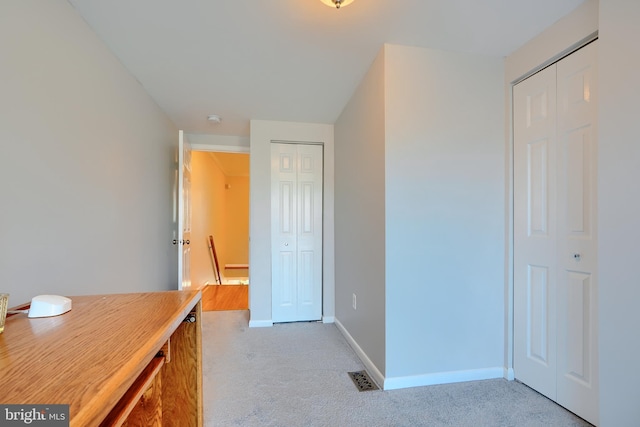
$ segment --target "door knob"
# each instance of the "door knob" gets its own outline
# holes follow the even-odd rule
[[[189,245],[190,244],[190,240],[186,240],[185,243],[185,244]]]
[[[173,245],[175,245],[179,242],[175,239],[173,239],[172,242]]]
[[[576,261],[580,261],[581,259],[581,254],[579,253],[574,253],[573,256]]]

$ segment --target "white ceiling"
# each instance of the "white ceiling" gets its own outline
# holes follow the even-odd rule
[[[68,0],[145,88],[179,128],[192,133],[248,136],[250,119],[334,123],[383,44],[388,43],[505,56],[579,5],[583,0],[361,0],[339,10],[330,8],[316,0]],[[210,113],[222,116],[222,123],[215,125],[205,119]]]

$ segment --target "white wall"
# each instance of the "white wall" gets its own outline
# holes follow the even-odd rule
[[[267,326],[272,325],[271,304],[271,205],[271,156],[270,145],[272,141],[321,142],[324,146],[323,249],[323,317],[325,321],[333,321],[335,314],[334,295],[334,146],[333,125],[256,120],[252,120],[250,126],[250,244],[249,248],[250,280],[249,300],[250,312],[250,327]]]
[[[600,413],[601,427],[640,425],[640,411],[638,385],[640,381],[640,372],[637,368],[640,351],[640,281],[637,270],[639,257],[640,227],[640,148],[638,133],[640,86],[637,81],[640,67],[640,2],[628,0],[600,0],[599,81],[599,193],[599,313],[600,319],[599,338],[600,360]]]
[[[250,180],[248,176],[226,176],[226,183],[229,187],[224,190],[225,202],[225,217],[226,219],[224,223],[227,227],[226,236],[226,240],[224,248],[225,264],[248,264],[249,260],[249,198]],[[248,269],[229,269],[225,270],[223,265],[222,268],[225,276],[229,278],[234,277],[248,277]],[[239,156],[246,156],[242,154],[236,154]]]
[[[228,208],[225,189],[226,177],[218,164],[208,152],[200,152],[192,151],[191,172],[191,241],[190,245],[191,253],[190,278],[192,287],[199,288],[207,284],[214,284],[218,282],[214,272],[211,252],[209,248],[208,236],[213,235],[219,267],[223,269],[226,261],[226,247],[228,240],[227,212]],[[225,270],[221,270],[221,275],[225,274]]]
[[[505,60],[505,78],[507,82],[513,82],[520,78],[553,62],[572,50],[584,40],[594,33],[598,31],[598,0],[587,0],[569,14],[559,20],[540,34],[529,41],[523,46],[508,56]]]
[[[3,183],[0,214],[0,291],[11,293],[10,305],[19,304],[38,294],[51,293],[70,295],[161,290],[177,287],[177,249],[170,243],[174,229],[172,193],[177,145],[177,129],[66,1],[13,0],[0,2],[0,179]]]
[[[503,376],[504,250],[504,148],[503,59],[499,58],[391,45],[387,45],[385,78],[386,120],[385,166],[386,222],[386,329],[387,367],[385,388]]]
[[[385,227],[384,219],[385,205],[385,175],[384,58],[384,49],[382,49],[335,124],[335,173],[336,183],[335,194],[336,237],[336,321],[361,350],[360,358],[368,359],[375,368],[367,366],[371,374],[381,380],[385,370]],[[355,293],[357,298],[356,311],[352,307],[352,297]]]
[[[385,45],[336,123],[336,312],[339,325],[374,375],[384,380],[384,389],[503,376],[504,282],[504,226],[503,59],[392,45]],[[351,307],[352,293],[358,294],[357,310]]]

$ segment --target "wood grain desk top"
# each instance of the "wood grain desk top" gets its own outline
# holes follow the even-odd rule
[[[0,404],[70,404],[70,426],[95,426],[105,417],[201,298],[201,291],[167,291],[163,292],[82,296],[72,297],[72,311],[59,316],[29,319],[26,314],[15,315],[7,318],[4,332],[0,336]]]

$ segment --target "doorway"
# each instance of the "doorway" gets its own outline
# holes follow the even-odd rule
[[[192,151],[192,175],[191,262],[191,282],[199,288],[216,285],[227,285],[248,286],[249,250],[249,153],[239,153],[204,151]],[[213,238],[218,263],[214,262],[209,236]],[[247,289],[243,290],[246,298]]]
[[[598,424],[597,284],[597,194],[597,131],[596,103],[597,95],[597,42],[593,42],[516,85],[513,91],[514,153],[514,370],[516,378],[590,422]]]

